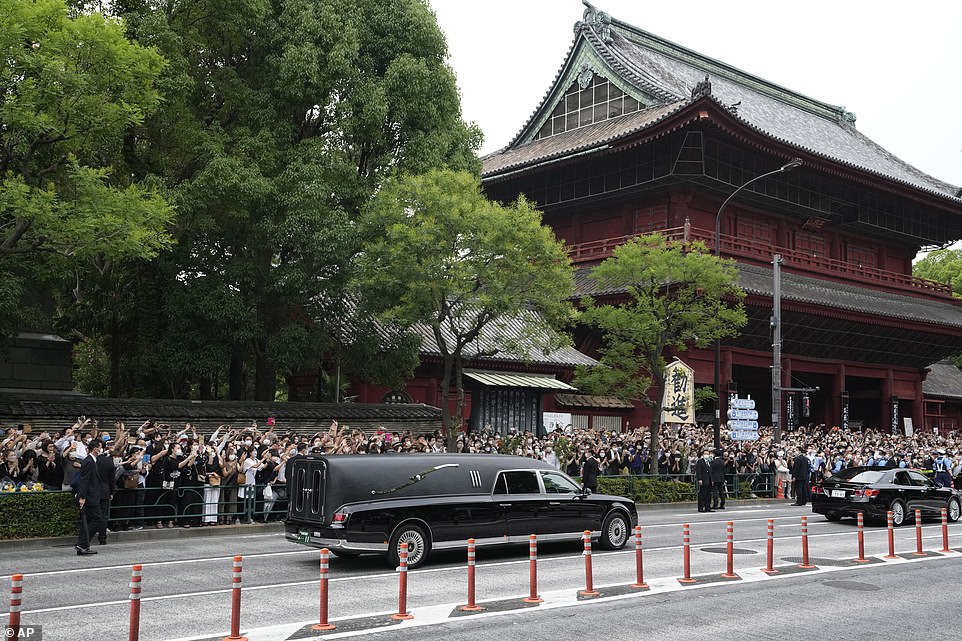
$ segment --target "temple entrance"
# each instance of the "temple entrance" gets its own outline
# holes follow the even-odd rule
[[[853,429],[860,429],[868,427],[875,428],[889,428],[888,421],[881,416],[881,379],[847,376],[845,388],[849,395],[849,426]]]

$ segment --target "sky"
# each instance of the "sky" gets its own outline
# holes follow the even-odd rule
[[[962,80],[958,61],[962,60],[962,3],[957,0],[916,0],[912,3],[883,0],[850,2],[815,0],[789,2],[746,0],[727,2],[688,0],[684,3],[631,0],[598,0],[594,4],[612,17],[820,101],[845,107],[857,116],[856,128],[892,153],[929,174],[957,186],[962,186],[962,121],[954,112],[962,107]],[[478,124],[486,137],[481,152],[490,153],[508,144],[540,104],[560,68],[573,41],[573,27],[585,10],[580,0],[428,0],[449,43],[449,63],[458,77],[464,119]]]

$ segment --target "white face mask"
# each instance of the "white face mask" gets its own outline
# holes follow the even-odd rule
[[[252,445],[253,441],[251,440],[245,440],[245,444],[249,446]]]
[[[233,461],[235,461],[237,457],[236,456],[235,454],[231,454],[228,456],[228,460]]]
[[[265,445],[269,445],[268,446],[271,444],[271,440],[269,439],[265,439],[261,442]]]
[[[173,451],[173,455],[175,456],[179,456],[182,454],[182,450],[179,448],[175,448]]]

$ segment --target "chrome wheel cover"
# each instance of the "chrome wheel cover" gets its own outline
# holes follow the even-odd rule
[[[950,521],[954,522],[958,520],[960,516],[960,505],[958,500],[954,499],[950,499],[948,506],[947,512],[948,512],[947,516]]]
[[[606,534],[608,542],[612,547],[619,548],[623,546],[627,540],[628,536],[628,525],[624,518],[620,516],[614,516],[609,522]]]
[[[407,565],[413,565],[419,563],[423,556],[425,551],[425,541],[423,535],[417,530],[404,530],[398,537],[397,551],[399,558],[401,553],[401,543],[407,543]]]
[[[892,505],[891,510],[893,514],[893,525],[900,525],[904,522],[905,518],[904,506],[899,502],[897,502]]]

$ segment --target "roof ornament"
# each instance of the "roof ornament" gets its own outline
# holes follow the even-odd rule
[[[608,13],[599,10],[587,0],[582,0],[586,8],[583,17],[583,23],[592,28],[605,44],[609,44],[613,41],[611,33],[611,17]]]
[[[737,114],[738,109],[741,104],[742,104],[742,100],[732,104],[728,106],[728,110],[733,114]]]
[[[704,80],[698,82],[692,90],[691,95],[692,99],[696,99],[705,96],[711,95],[712,91],[712,86],[708,75],[706,75]]]
[[[844,124],[854,125],[856,121],[856,115],[848,110],[844,107],[840,107],[840,121]]]
[[[580,90],[586,89],[590,85],[594,75],[594,71],[586,62],[582,67],[577,78]]]

